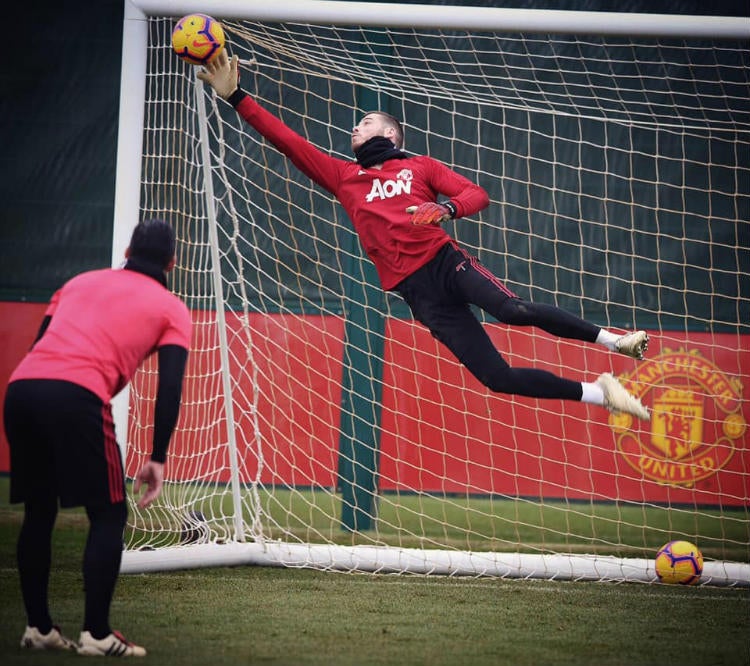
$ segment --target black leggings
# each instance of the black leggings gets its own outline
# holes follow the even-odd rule
[[[474,257],[449,242],[431,261],[404,280],[396,288],[410,307],[415,318],[427,327],[483,385],[496,392],[540,398],[580,400],[582,395],[581,382],[567,380],[547,371],[530,368],[511,368],[495,347],[481,323],[471,310],[470,304],[476,305],[502,323],[517,326],[535,326],[558,337],[594,342],[601,329],[557,307],[523,301],[511,292]]]
[[[95,638],[103,638],[112,632],[109,623],[109,611],[120,568],[123,545],[123,537],[127,516],[127,507],[125,501],[112,504],[101,504],[85,507],[90,526],[83,557],[83,577],[85,593],[85,612],[83,628],[91,632]],[[17,559],[22,592],[29,626],[36,626],[44,635],[53,627],[48,604],[48,591],[51,562],[51,546],[53,530],[58,510],[57,498],[51,494],[44,498],[38,497],[25,502],[25,513],[17,544]]]

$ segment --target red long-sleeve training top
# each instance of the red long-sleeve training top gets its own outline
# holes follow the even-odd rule
[[[365,251],[375,266],[383,289],[390,290],[433,258],[441,247],[453,239],[438,225],[414,225],[405,208],[436,200],[438,194],[448,197],[456,208],[456,218],[470,215],[486,207],[490,201],[485,190],[428,155],[388,160],[379,168],[363,168],[356,162],[336,158],[324,153],[246,95],[235,106],[240,116],[293,162],[298,169],[338,199],[350,218]]]

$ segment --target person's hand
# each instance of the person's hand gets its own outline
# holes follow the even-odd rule
[[[145,508],[160,495],[163,483],[163,464],[155,461],[149,460],[140,470],[135,479],[134,488],[134,492],[136,496],[145,483],[146,490],[139,500],[137,505],[141,508]]]
[[[197,75],[200,80],[214,88],[217,95],[226,100],[238,89],[238,65],[239,59],[237,55],[232,56],[230,60],[225,48],[223,48],[214,60],[204,65]]]
[[[412,223],[416,225],[436,225],[444,221],[451,219],[451,214],[449,209],[444,205],[434,202],[425,202],[417,206],[411,206],[406,209],[406,212],[412,213]]]

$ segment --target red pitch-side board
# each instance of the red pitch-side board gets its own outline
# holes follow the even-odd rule
[[[613,417],[603,409],[570,402],[544,401],[491,394],[453,360],[418,323],[395,319],[387,321],[383,373],[379,484],[382,491],[408,490],[590,500],[620,500],[683,504],[742,506],[750,495],[750,389],[739,380],[750,375],[750,341],[727,335],[669,333],[669,347],[653,334],[647,361],[641,362],[606,353],[592,353],[592,347],[495,325],[487,326],[493,338],[513,365],[531,365],[571,376],[593,380],[600,372],[613,371],[654,411],[651,423],[634,422],[628,417]],[[235,410],[242,451],[242,475],[249,480],[257,475],[259,452],[263,455],[262,482],[305,486],[335,487],[340,416],[344,323],[339,317],[275,315],[252,315],[251,326],[255,348],[257,397],[250,379],[243,379],[238,387],[248,408]],[[206,452],[213,442],[226,440],[220,426],[212,426],[220,412],[218,388],[207,398],[196,394],[207,389],[186,381],[186,395],[202,408],[185,411],[171,449],[175,460]],[[44,311],[44,304],[0,303],[0,399],[4,398],[8,377],[33,340]],[[232,359],[242,359],[247,341],[233,315],[227,314]],[[217,365],[205,353],[191,356],[189,374],[200,374],[200,364]],[[4,430],[0,439],[0,473],[10,469]],[[199,469],[207,474],[222,451],[210,451]],[[173,479],[186,475],[187,465],[171,464],[167,472]],[[250,407],[256,397],[259,417],[256,424]],[[213,473],[218,481],[228,481],[228,471]],[[211,313],[195,313],[197,321]],[[253,434],[259,426],[260,446]],[[150,418],[150,405],[141,417]]]

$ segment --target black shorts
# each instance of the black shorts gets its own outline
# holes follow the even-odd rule
[[[498,319],[504,302],[517,297],[502,282],[481,265],[479,261],[452,243],[447,243],[432,260],[402,281],[396,288],[410,308],[414,317],[428,328],[434,337],[448,347],[459,360],[476,376],[482,376],[489,362],[507,366],[469,305],[476,305]]]
[[[121,453],[116,441],[110,405],[85,388],[71,382],[41,379],[16,380],[8,385],[4,407],[4,425],[10,448],[10,502],[15,503],[56,495],[63,507],[84,506],[122,502],[125,498],[125,482]]]

